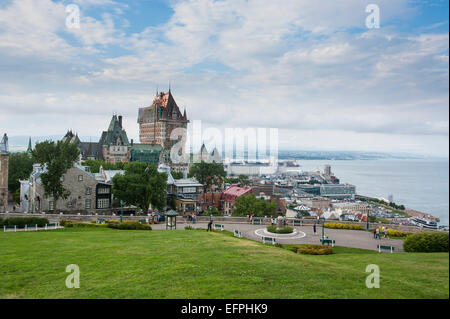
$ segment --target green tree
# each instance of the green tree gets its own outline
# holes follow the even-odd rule
[[[226,173],[224,169],[222,164],[218,163],[207,163],[203,161],[202,162],[193,164],[189,172],[189,177],[195,177],[200,183],[204,185],[204,193],[214,185],[220,188],[222,187],[225,176],[226,178]]]
[[[184,175],[183,176],[183,172],[173,171],[171,171],[171,174],[174,179],[182,179]]]
[[[277,207],[276,203],[274,201],[268,202],[263,199],[257,197],[253,194],[247,194],[249,195],[244,195],[237,198],[235,202],[235,207],[233,211],[233,215],[238,216],[242,216],[254,214],[256,216],[262,217],[263,216],[275,216],[277,215],[276,211]]]
[[[45,141],[37,144],[32,152],[32,156],[34,161],[46,167],[46,172],[41,174],[41,178],[44,189],[45,196],[49,197],[53,197],[54,202],[53,209],[56,213],[57,202],[60,198],[67,199],[71,192],[63,186],[62,177],[69,169],[73,167],[80,155],[77,143],[73,143],[60,141],[56,142],[50,141]]]
[[[248,186],[250,182],[249,181],[249,177],[247,175],[241,174],[240,176],[239,174],[238,180],[240,185],[243,186]]]
[[[8,181],[8,188],[10,192],[14,194],[16,191],[20,189],[20,180],[28,179],[33,169],[33,164],[34,162],[32,157],[29,153],[25,152],[18,153],[14,153],[10,154],[9,162]]]
[[[144,210],[148,209],[150,204],[159,210],[163,210],[166,205],[167,183],[167,173],[159,173],[156,166],[147,163],[133,162],[125,166],[125,175],[115,175],[112,181],[113,183],[113,193],[115,197],[123,201],[128,205],[134,205]]]
[[[87,160],[83,162],[83,165],[88,166],[90,167],[90,171],[93,173],[98,173],[100,170],[101,165],[105,170],[124,170],[124,169],[127,164],[127,163],[120,162],[112,163],[99,160]]]

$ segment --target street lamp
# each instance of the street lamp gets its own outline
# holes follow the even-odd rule
[[[370,206],[368,205],[367,217],[366,226],[366,230],[369,231],[369,222],[370,210]]]
[[[212,220],[212,206],[209,206],[210,220],[211,222]]]
[[[120,221],[122,224],[123,214],[123,202],[124,201],[120,200],[120,206],[121,208],[120,213],[121,211],[120,217]]]
[[[321,216],[319,218],[319,223],[321,219],[322,221],[322,242],[323,244],[324,236],[324,231],[325,217]]]

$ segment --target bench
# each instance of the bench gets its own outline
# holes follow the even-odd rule
[[[333,248],[335,244],[335,240],[329,239],[320,239],[320,242],[323,244],[332,245]]]
[[[45,230],[47,230],[49,228],[53,227],[55,230],[59,225],[59,223],[48,223],[50,224],[45,224]]]
[[[253,224],[257,223],[262,224],[262,219],[258,218],[255,219],[254,217],[251,222],[253,223],[251,224]]]
[[[381,253],[381,250],[386,250],[391,252],[392,254],[395,249],[395,247],[391,246],[377,245],[377,248],[380,253]]]
[[[300,220],[296,219],[298,220],[293,220],[292,223],[293,226],[303,226],[303,220]]]
[[[243,237],[241,232],[237,230],[234,230],[234,237],[242,238]]]
[[[223,231],[224,229],[224,225],[220,224],[214,224],[214,230],[218,230]]]
[[[104,224],[105,223],[105,219],[101,218],[97,218],[97,222],[95,223],[100,224]]]
[[[272,243],[270,244],[275,245],[276,241],[276,238],[272,237],[262,237],[263,244],[264,243]]]

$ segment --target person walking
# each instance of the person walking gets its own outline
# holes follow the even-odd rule
[[[314,235],[316,235],[317,229],[316,223],[314,223],[313,228]]]
[[[213,222],[211,219],[208,224],[207,232],[208,231],[212,231],[212,226]]]
[[[192,216],[193,224],[196,224],[196,216],[194,213]]]
[[[380,234],[380,228],[379,226],[376,230],[376,237],[377,239],[381,239]]]
[[[376,239],[376,235],[377,227],[375,227],[373,231],[373,238]]]

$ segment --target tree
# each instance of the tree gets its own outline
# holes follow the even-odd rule
[[[247,194],[249,195],[244,195],[237,198],[235,202],[235,207],[233,211],[233,215],[238,216],[242,216],[254,214],[256,216],[277,216],[276,212],[277,206],[274,201],[268,202],[263,199],[257,197],[253,194]]]
[[[224,169],[222,164],[218,163],[207,163],[203,161],[202,162],[193,164],[189,172],[189,177],[195,177],[200,183],[204,185],[204,193],[214,185],[220,188],[222,187],[225,176],[226,178],[226,173]]]
[[[83,162],[83,165],[88,166],[90,167],[90,171],[93,173],[98,173],[100,170],[101,165],[105,170],[124,170],[125,167],[127,163],[120,162],[112,163],[99,160],[87,160]]]
[[[42,165],[46,168],[46,172],[41,174],[41,178],[44,189],[45,196],[52,197],[54,202],[53,207],[54,213],[56,212],[57,202],[60,198],[67,199],[70,195],[70,191],[63,186],[62,177],[74,164],[78,159],[80,154],[79,152],[77,143],[73,143],[60,141],[56,143],[52,141],[46,141],[37,144],[32,152],[33,161]]]
[[[116,198],[124,201],[126,205],[134,205],[144,210],[144,211],[148,209],[150,204],[159,210],[163,210],[166,205],[167,183],[167,173],[159,173],[156,166],[147,163],[133,162],[125,166],[125,175],[115,175],[112,181],[113,185],[113,193]]]
[[[240,176],[239,174],[238,180],[240,185],[243,186],[248,186],[249,184],[249,177],[247,175],[241,174]]]
[[[183,172],[173,171],[171,171],[171,174],[174,179],[182,179],[184,175],[183,176]]]
[[[18,153],[14,153],[10,154],[9,162],[8,181],[8,188],[11,193],[16,193],[20,188],[20,180],[28,179],[33,169],[34,162],[32,157],[29,153],[23,152]]]

